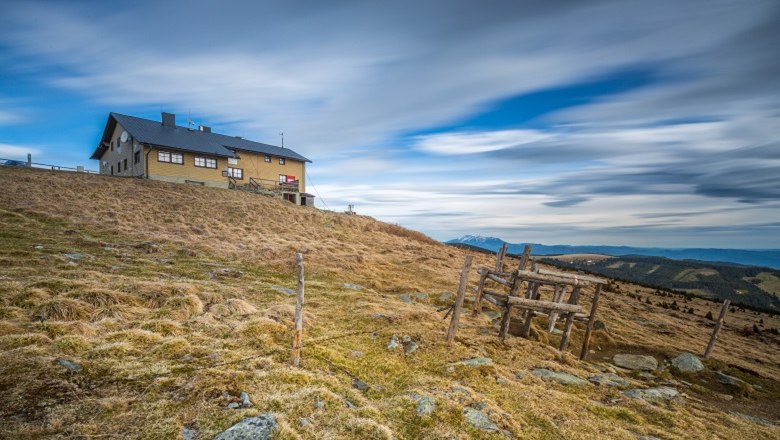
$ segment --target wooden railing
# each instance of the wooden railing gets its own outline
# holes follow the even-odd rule
[[[260,189],[284,192],[299,192],[299,181],[297,180],[290,182],[282,182],[266,179],[257,179],[250,176],[247,186],[253,189],[260,190]]]

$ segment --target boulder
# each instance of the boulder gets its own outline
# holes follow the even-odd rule
[[[61,366],[65,368],[69,371],[73,373],[77,373],[81,371],[82,367],[78,364],[74,362],[67,359],[62,358],[58,358],[57,363]]]
[[[264,413],[258,416],[246,418],[214,437],[214,440],[266,440],[271,439],[277,427],[277,423],[273,414],[269,413]]]
[[[687,352],[683,352],[671,361],[672,365],[680,371],[684,373],[696,373],[701,371],[704,369],[704,365],[698,357],[692,354]]]
[[[248,393],[244,392],[241,392],[240,395],[241,403],[241,407],[244,408],[248,408],[252,406],[252,402],[250,401]]]
[[[407,303],[412,303],[412,298],[410,294],[407,293],[399,295],[399,298],[402,302]]]
[[[369,386],[368,384],[359,379],[355,378],[354,378],[352,382],[353,387],[361,391],[365,391],[368,390]]]
[[[583,386],[589,383],[585,380],[570,374],[561,372],[557,372],[547,369],[539,368],[531,371],[532,374],[542,379],[556,382],[563,385],[576,386]]]
[[[654,371],[658,366],[657,360],[653,356],[630,354],[617,354],[613,356],[613,363],[620,367],[632,370],[650,371]]]
[[[394,350],[400,347],[401,346],[396,335],[393,335],[390,340],[387,346],[388,351],[389,350]]]
[[[589,381],[595,384],[606,387],[616,387],[620,388],[627,387],[630,385],[629,381],[614,373],[608,372],[606,373],[593,375],[588,378]]]
[[[342,283],[342,287],[353,290],[361,291],[364,289],[363,286],[357,284],[349,283]]]
[[[737,386],[745,382],[742,380],[733,376],[728,375],[721,372],[716,372],[715,375],[716,381],[722,384],[733,386]]]
[[[464,410],[464,417],[468,423],[477,428],[482,430],[489,431],[500,431],[497,425],[493,423],[485,413],[477,409],[470,407],[465,407]]]
[[[410,396],[417,404],[416,411],[418,415],[428,415],[432,414],[436,407],[435,400],[431,397],[415,393],[411,393]]]
[[[676,389],[668,387],[656,387],[658,388],[637,389],[637,388],[629,390],[623,392],[623,394],[629,397],[651,402],[666,401],[677,401],[682,400],[682,396]]]
[[[483,357],[477,357],[479,358],[474,358],[461,361],[453,363],[452,365],[460,365],[473,367],[489,365],[492,365],[492,359]]]

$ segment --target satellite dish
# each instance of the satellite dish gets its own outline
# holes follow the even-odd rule
[[[129,136],[127,131],[123,131],[120,136],[120,139],[122,143],[123,143],[127,142]]]

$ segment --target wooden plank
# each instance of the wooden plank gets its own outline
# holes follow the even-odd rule
[[[726,313],[730,304],[730,300],[726,299],[723,303],[717,321],[710,339],[703,356],[705,360],[708,359],[714,347],[719,331],[721,330]]]
[[[484,296],[484,300],[489,302],[497,307],[502,308],[506,306],[506,300],[499,297],[491,296],[492,295],[490,295]]]
[[[556,283],[553,298],[553,302],[558,303],[562,301],[562,298],[565,291],[565,286]],[[554,328],[558,318],[558,313],[554,311],[550,313],[548,319],[548,326],[547,331],[551,333]]]
[[[517,276],[522,279],[529,282],[539,282],[549,284],[563,284],[573,286],[589,286],[593,284],[592,282],[572,277],[563,277],[555,275],[543,274],[531,271],[519,270],[517,272]]]
[[[506,294],[499,293],[485,288],[484,294],[507,302],[512,305],[526,309],[537,310],[548,312],[552,310],[558,311],[560,313],[582,313],[582,307],[576,304],[560,303],[555,303],[550,301],[534,300],[517,297],[511,297]]]
[[[454,338],[456,333],[466,288],[468,282],[468,278],[473,259],[473,255],[466,255],[464,263],[461,273],[458,290],[450,324],[445,339],[449,344]]]
[[[591,276],[590,275],[574,274],[566,272],[547,270],[549,269],[538,268],[538,273],[545,275],[549,275],[562,277],[567,278],[578,279],[579,281],[583,281],[596,284],[607,284],[608,280],[603,278]]]
[[[300,362],[302,341],[303,323],[304,289],[305,282],[304,279],[304,270],[303,257],[302,253],[296,253],[296,260],[297,288],[297,293],[294,322],[295,326],[295,330],[293,339],[292,356],[291,362],[293,366],[299,366]]]
[[[579,358],[580,360],[584,360],[588,353],[589,344],[598,305],[602,285],[598,284],[596,288],[592,302],[589,319],[588,319],[582,346]]]
[[[560,351],[564,351],[568,344],[571,330],[573,325],[574,319],[574,313],[569,313],[567,315],[563,331],[563,334],[560,345]],[[572,290],[568,303],[570,305],[576,305],[578,302],[581,288],[578,286]]]
[[[489,272],[486,275],[487,279],[489,279],[493,281],[503,285],[510,288],[512,287],[512,284],[507,280],[500,277]]]

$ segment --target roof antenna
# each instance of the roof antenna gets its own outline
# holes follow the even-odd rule
[[[281,136],[281,148],[284,148],[284,133],[280,131],[279,135]]]

